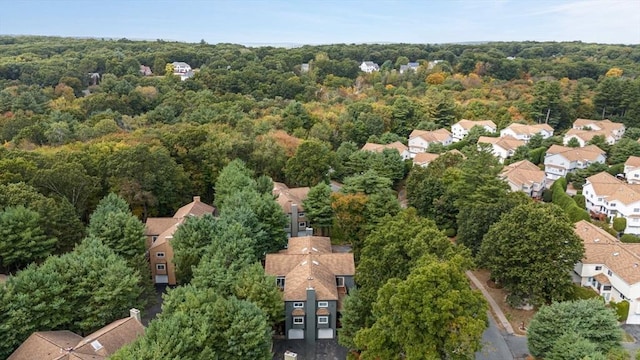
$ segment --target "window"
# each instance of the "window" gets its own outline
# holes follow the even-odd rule
[[[601,270],[602,270],[602,266],[596,266],[595,269],[596,271]]]
[[[303,212],[299,212],[298,217],[304,217],[305,215],[305,213]]]
[[[281,289],[283,289],[285,285],[285,277],[277,277],[276,280],[276,285]]]
[[[640,212],[640,208],[635,208],[634,207],[633,212],[636,213]]]
[[[616,207],[616,203],[611,203],[610,206],[612,207]]]
[[[299,222],[299,227],[304,228],[306,227],[306,222]]]
[[[345,286],[344,283],[344,277],[336,277],[336,286],[340,287]]]
[[[603,287],[603,291],[610,291],[611,289],[611,285],[606,285]]]
[[[304,324],[304,317],[300,316],[295,316],[297,317],[293,317],[293,324],[300,325]]]
[[[318,324],[328,324],[329,322],[329,317],[327,316],[318,316],[317,321]]]
[[[294,302],[293,305],[294,308],[304,308],[304,302]]]
[[[607,274],[610,276],[612,276],[612,271],[610,270],[608,270]]]
[[[328,302],[326,301],[321,301],[323,302],[318,302],[318,307],[321,308],[327,308],[328,306]]]
[[[166,265],[164,264],[156,264],[156,269],[159,270],[166,270]]]
[[[156,257],[160,258],[164,258],[165,257],[165,253],[163,252],[157,252],[156,255]]]
[[[155,242],[157,240],[158,236],[152,236],[152,242]]]

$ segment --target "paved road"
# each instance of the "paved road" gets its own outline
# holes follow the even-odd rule
[[[482,338],[483,348],[482,350],[476,353],[476,360],[503,360],[524,359],[528,353],[526,345],[526,337],[504,334],[497,326],[493,317],[489,313],[489,326],[485,331]]]

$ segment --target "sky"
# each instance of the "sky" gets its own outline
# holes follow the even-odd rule
[[[354,0],[79,0],[0,0],[0,35],[40,35],[182,41],[186,42],[233,43],[248,45],[286,45],[351,43],[452,43],[486,41],[576,41],[617,44],[640,44],[640,0]]]

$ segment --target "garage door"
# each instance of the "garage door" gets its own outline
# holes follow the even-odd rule
[[[156,275],[155,278],[155,283],[160,284],[167,284],[168,282],[168,275]]]
[[[304,330],[302,329],[290,329],[288,335],[288,339],[304,339]]]
[[[334,337],[334,330],[332,329],[318,329],[318,339],[333,339]]]

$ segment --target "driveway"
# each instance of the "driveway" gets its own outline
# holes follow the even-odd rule
[[[317,340],[315,346],[307,346],[304,340],[287,340],[275,339],[273,343],[274,360],[283,360],[285,351],[290,351],[297,354],[296,360],[342,360],[346,359],[347,353],[347,349],[339,345],[336,340]]]
[[[489,326],[483,334],[482,341],[483,346],[482,350],[476,353],[476,360],[502,360],[525,359],[528,352],[526,344],[526,337],[504,334],[497,326],[493,317],[489,313]]]
[[[163,301],[162,296],[167,290],[169,286],[161,284],[155,284],[155,297],[150,305],[146,308],[144,310],[142,314],[142,322],[144,326],[148,326],[149,322],[152,320],[161,312],[162,302]]]

